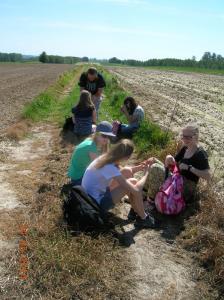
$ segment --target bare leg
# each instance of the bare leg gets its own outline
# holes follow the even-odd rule
[[[142,195],[142,191],[131,193],[128,192],[122,187],[119,186],[111,190],[111,194],[112,198],[114,204],[118,203],[125,195],[128,195],[130,200],[131,205],[135,212],[143,219],[145,218],[145,212],[144,208]],[[137,180],[133,178],[129,178],[131,179],[127,179],[133,184],[137,184]]]
[[[126,178],[128,179],[133,177],[132,169],[129,167],[125,167],[120,170],[122,175]],[[111,191],[116,188],[120,186],[119,185],[117,181],[113,179],[110,185],[110,189]]]

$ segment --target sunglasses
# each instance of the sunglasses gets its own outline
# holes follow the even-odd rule
[[[192,136],[188,135],[185,135],[181,134],[180,137],[181,139],[185,139],[190,140],[193,138],[194,134]]]
[[[101,137],[109,139],[109,136],[102,134],[101,133]]]

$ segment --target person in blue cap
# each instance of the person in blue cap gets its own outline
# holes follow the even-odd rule
[[[85,171],[89,165],[95,158],[104,153],[108,150],[110,142],[109,137],[116,137],[112,132],[112,126],[108,121],[103,121],[98,124],[96,128],[96,132],[90,137],[86,139],[77,146],[74,150],[71,158],[69,167],[68,172],[68,176],[71,180],[72,185],[81,185],[83,175]]]

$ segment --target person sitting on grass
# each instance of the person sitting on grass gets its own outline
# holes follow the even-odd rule
[[[74,125],[74,133],[79,136],[87,136],[93,133],[94,129],[93,123],[94,125],[96,122],[96,112],[95,107],[91,99],[91,95],[87,90],[83,90],[80,95],[80,98],[78,104],[74,107],[72,109],[72,118]]]
[[[108,150],[109,144],[109,137],[114,137],[115,136],[112,132],[112,125],[106,121],[102,121],[97,125],[96,130],[92,137],[86,139],[77,146],[75,148],[71,158],[70,165],[68,171],[68,176],[71,180],[72,185],[81,185],[82,178],[86,169],[91,162],[97,157]]]
[[[140,123],[143,121],[144,117],[144,112],[143,108],[139,105],[137,103],[133,97],[126,97],[123,105],[121,108],[121,112],[126,116],[129,124],[121,124],[120,133],[121,137],[124,137],[131,138],[134,132],[140,127]]]
[[[130,203],[133,209],[138,216],[136,219],[135,226],[141,228],[150,228],[154,227],[154,220],[151,216],[146,214],[144,208],[142,190],[147,178],[150,166],[153,161],[148,161],[148,164],[143,165],[144,175],[139,181],[134,178],[126,178],[122,173],[122,169],[118,168],[121,163],[127,162],[133,152],[134,148],[133,143],[129,140],[125,139],[114,145],[107,153],[100,156],[90,164],[86,170],[82,180],[82,186],[88,195],[90,195],[100,206],[102,210],[106,211],[112,208],[126,195],[128,195]],[[117,185],[112,186],[113,181],[117,181]]]
[[[165,166],[159,161],[152,165],[147,181],[146,185],[148,192],[148,196],[153,199],[154,199],[160,187],[163,183],[165,178],[165,168],[169,168],[176,164],[177,164],[183,177],[184,188],[183,193],[183,197],[186,203],[187,204],[194,201],[195,199],[196,188],[200,178],[210,181],[210,169],[208,160],[208,156],[206,152],[201,145],[199,147],[199,127],[195,124],[188,124],[182,128],[181,131],[180,137],[182,141],[182,146],[180,150],[174,157],[171,155],[167,155],[165,161]]]

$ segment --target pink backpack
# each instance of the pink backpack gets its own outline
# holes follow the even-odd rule
[[[155,200],[155,204],[158,211],[163,214],[170,215],[176,215],[180,213],[185,207],[185,202],[183,198],[183,180],[182,176],[181,176],[177,166],[175,164],[173,172],[173,175],[168,177],[163,184],[160,189],[160,190],[156,195]]]

